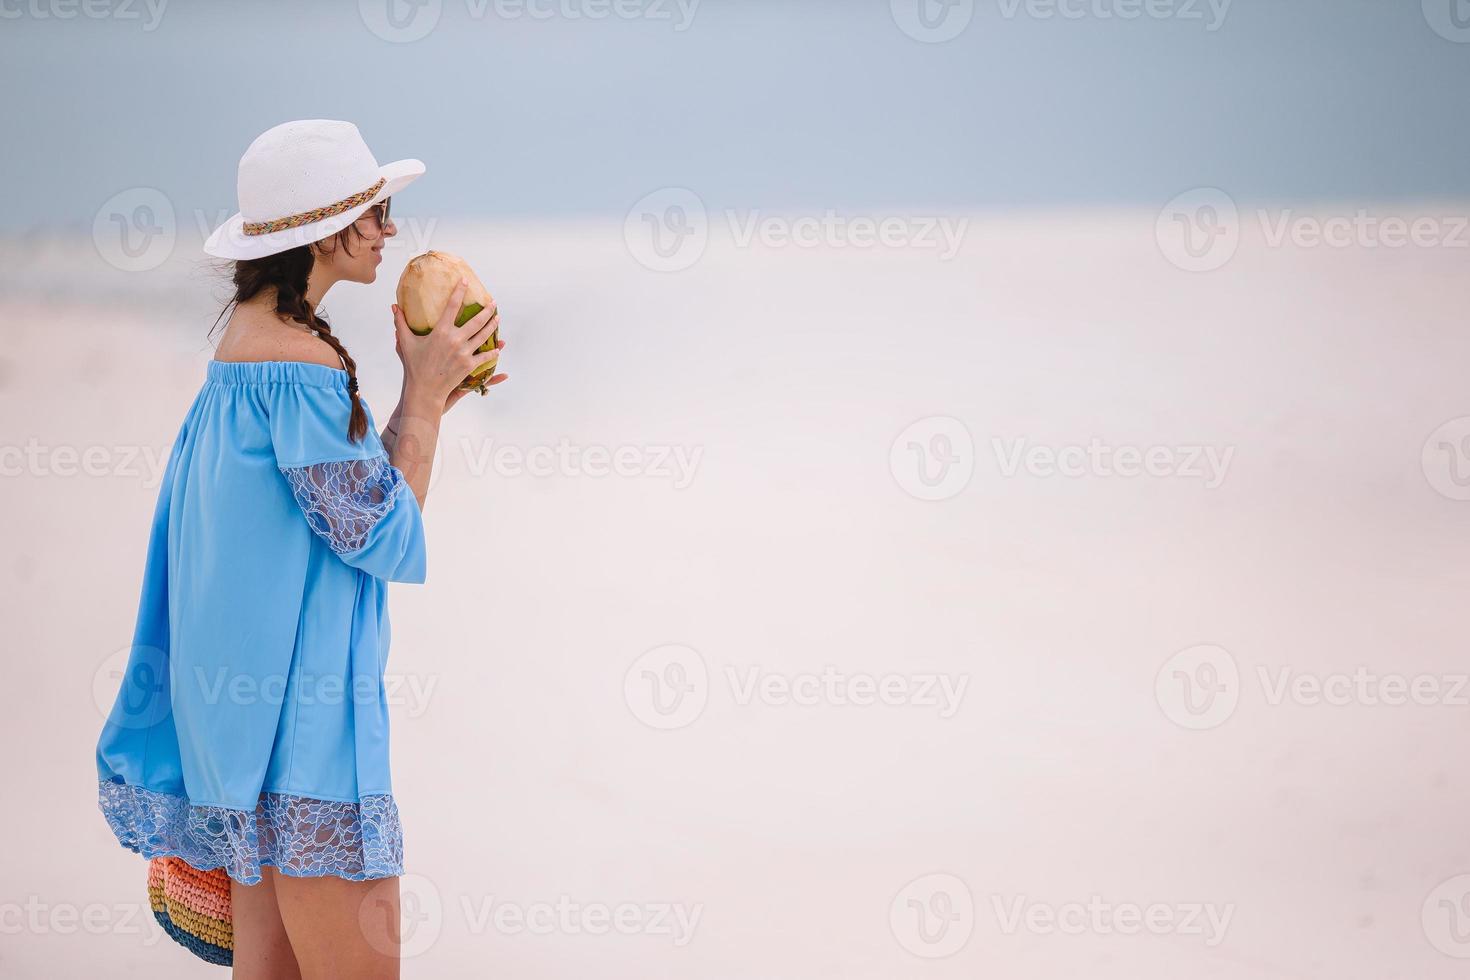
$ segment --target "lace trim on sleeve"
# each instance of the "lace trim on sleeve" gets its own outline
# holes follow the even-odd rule
[[[312,530],[328,542],[335,554],[344,555],[364,548],[372,528],[391,512],[398,495],[406,485],[399,470],[390,464],[384,455],[367,459],[324,462],[306,466],[281,468]]]

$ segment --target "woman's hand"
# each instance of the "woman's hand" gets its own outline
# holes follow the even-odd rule
[[[457,329],[453,322],[462,306],[467,284],[462,280],[451,295],[444,311],[430,333],[420,337],[409,328],[400,307],[393,305],[397,341],[396,346],[404,371],[404,396],[407,401],[441,406],[446,409],[458,399],[449,400],[457,387],[479,366],[498,360],[499,347],[481,354],[474,353],[499,325],[497,308],[493,306],[482,311]]]
[[[508,379],[508,374],[493,374],[479,386],[471,388],[456,388],[449,396],[446,402],[445,409],[446,413],[451,408],[466,395],[477,392],[483,395],[487,394],[489,387],[500,383]],[[497,353],[505,347],[504,339],[498,339],[496,345],[495,352]]]
[[[444,313],[429,334],[419,337],[408,326],[400,307],[393,305],[397,341],[396,346],[404,371],[403,395],[383,438],[391,463],[398,468],[414,493],[421,508],[425,505],[442,415],[458,400],[455,390],[478,366],[498,360],[499,346],[482,354],[474,353],[498,326],[498,312],[494,307],[482,311],[459,328],[453,325],[467,288],[463,279],[453,292]]]

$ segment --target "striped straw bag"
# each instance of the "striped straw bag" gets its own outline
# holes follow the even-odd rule
[[[157,857],[149,860],[148,889],[150,905],[156,919],[171,938],[207,962],[230,966],[233,959],[233,936],[229,878],[223,870],[199,871],[177,857]]]

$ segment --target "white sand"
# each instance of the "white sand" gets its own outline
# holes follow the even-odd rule
[[[1442,421],[1470,414],[1465,249],[1267,249],[1253,229],[1224,270],[1191,276],[1163,260],[1150,212],[1078,215],[975,216],[962,254],[736,248],[720,234],[692,270],[659,276],[629,258],[618,223],[438,230],[430,245],[464,253],[502,301],[511,381],[488,400],[465,400],[446,423],[446,459],[430,500],[430,584],[394,591],[395,753],[415,919],[405,976],[551,978],[976,978],[1433,980],[1465,975],[1420,923],[1431,890],[1470,869],[1470,772],[1463,762],[1468,706],[1272,705],[1258,672],[1462,675],[1470,506],[1437,493],[1421,468],[1421,446]],[[9,659],[0,972],[8,976],[194,976],[208,973],[146,923],[143,861],[117,848],[94,806],[95,674],[130,637],[155,480],[129,453],[164,453],[202,377],[211,306],[183,258],[150,275],[119,275],[83,249],[74,267],[52,258],[6,272],[0,387],[7,447],[36,442],[52,461],[0,481]],[[991,439],[1061,447],[1097,438],[1110,445],[1234,447],[1226,479],[1003,476]],[[930,706],[739,704],[726,669],[794,675],[831,666],[847,674],[965,676],[969,687],[953,718]],[[1018,900],[1057,909],[1094,898],[1116,905],[1212,906],[1231,915],[1225,935],[1004,930],[1000,920]],[[485,439],[507,446],[637,446],[650,466],[663,446],[702,454],[689,486],[670,476],[521,475],[478,467]],[[890,445],[907,425],[928,415],[961,418],[975,438],[974,479],[952,499],[927,503],[905,493],[889,470]],[[1193,732],[1172,723],[1155,697],[1155,675],[1175,652],[1206,642],[1226,647],[1240,668],[1239,706],[1222,726]],[[697,649],[710,670],[704,714],[677,731],[645,726],[624,701],[624,675],[644,651],[673,642]],[[569,902],[700,907],[693,936],[596,934],[574,921],[540,935],[497,928],[484,903],[528,905]],[[916,958],[889,924],[904,884],[932,872],[962,879],[976,903],[974,934],[948,959]],[[405,248],[374,286],[332,296],[328,308],[361,365],[365,393],[383,421],[398,390],[386,311]],[[100,476],[62,475],[55,447],[104,447]]]

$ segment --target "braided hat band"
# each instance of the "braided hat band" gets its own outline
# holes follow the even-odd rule
[[[248,236],[257,236],[316,222],[334,216],[371,200],[382,188],[386,182],[386,178],[380,178],[375,184],[363,191],[324,207],[265,222],[244,222],[242,228],[243,233]]]

